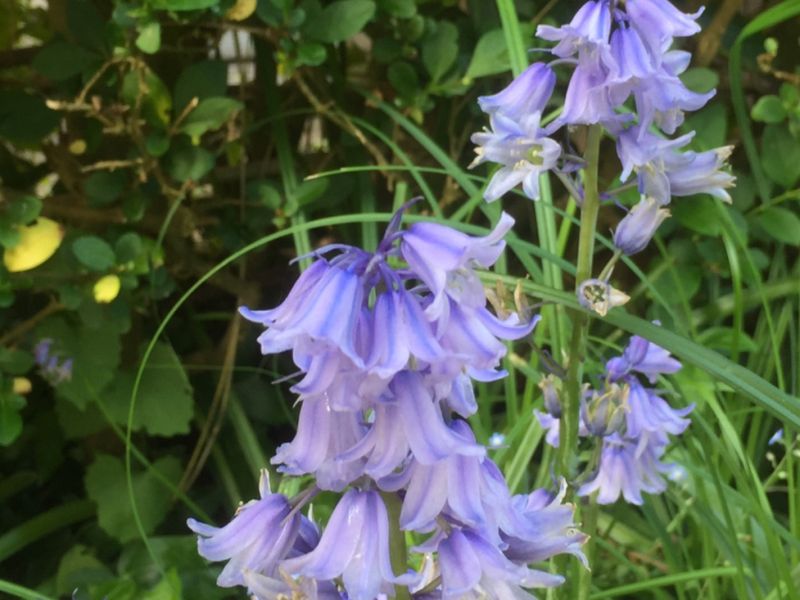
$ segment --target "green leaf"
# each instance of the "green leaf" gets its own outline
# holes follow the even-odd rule
[[[787,113],[780,98],[775,95],[767,95],[758,99],[751,111],[751,118],[756,121],[767,123],[779,123],[786,119]]]
[[[174,106],[177,113],[183,111],[190,101],[195,97],[202,101],[208,98],[225,96],[227,91],[227,67],[223,60],[205,60],[193,64],[184,69],[178,77],[174,87]]]
[[[689,116],[686,120],[688,126],[696,131],[695,135],[692,141],[691,145],[693,149],[704,151],[713,149],[721,146],[725,144],[727,137],[727,109],[723,103],[714,103]]]
[[[0,138],[5,138],[13,142],[23,144],[35,144],[48,134],[58,125],[60,118],[58,113],[47,108],[43,99],[39,96],[18,90],[0,91]]]
[[[143,246],[141,238],[136,232],[127,232],[119,237],[115,243],[115,252],[117,259],[120,263],[126,263],[136,260],[143,250]]]
[[[124,465],[120,459],[108,455],[100,454],[86,472],[84,479],[88,497],[96,503],[98,512],[98,522],[101,528],[112,537],[121,542],[126,542],[138,539],[139,534],[134,521],[128,494]],[[164,519],[169,509],[173,494],[148,471],[133,474],[133,492],[142,524],[146,533],[151,533]],[[168,456],[159,459],[153,463],[153,468],[161,473],[166,478],[177,483],[182,471],[180,462],[176,457]]]
[[[405,19],[412,17],[417,13],[417,9],[415,0],[378,0],[378,4],[379,8],[394,17]]]
[[[143,74],[133,71],[128,72],[124,77],[120,96],[128,105],[135,105],[141,103],[143,115],[149,124],[164,128],[168,124],[172,105],[172,100],[169,91],[163,81],[149,68],[145,68]]]
[[[210,171],[214,167],[215,161],[215,156],[209,151],[204,148],[196,146],[185,146],[170,152],[167,156],[167,169],[171,177],[177,181],[183,182],[188,181],[198,181]]]
[[[82,545],[76,545],[64,554],[60,561],[56,576],[56,591],[59,596],[69,596],[81,586],[85,587],[94,583],[109,581],[114,579],[112,572],[100,561],[94,556],[90,549]]]
[[[49,318],[38,327],[34,339],[50,338],[54,341],[52,353],[64,359],[73,359],[72,379],[58,384],[56,390],[58,395],[67,399],[83,410],[92,398],[96,397],[113,378],[120,360],[120,342],[118,333],[111,330],[104,330],[101,334],[88,328],[72,325],[63,317],[58,316]]]
[[[179,12],[181,11],[200,10],[213,7],[219,5],[221,0],[152,0],[150,3],[153,8],[159,10],[167,10]]]
[[[443,75],[447,72],[456,60],[458,52],[458,30],[454,24],[447,22],[439,22],[434,31],[427,35],[422,45],[422,60],[433,82],[438,82]]]
[[[325,62],[327,55],[327,51],[324,45],[312,42],[305,42],[300,44],[297,51],[298,62],[303,65],[312,66],[318,66]]]
[[[698,233],[709,236],[720,236],[721,228],[717,214],[717,209],[715,205],[715,200],[707,196],[693,196],[685,199],[680,199],[672,203],[671,208],[673,217],[682,225]]]
[[[761,142],[762,148],[761,159],[765,173],[771,180],[785,188],[791,188],[800,178],[800,142],[794,138],[786,127],[776,124],[769,124],[764,129]]]
[[[405,98],[412,98],[420,91],[419,80],[416,71],[412,65],[405,61],[397,61],[390,65],[387,74],[388,79],[399,95]]]
[[[115,264],[116,258],[113,250],[107,242],[96,236],[89,235],[80,237],[73,242],[72,247],[73,253],[81,264],[92,270],[100,272],[105,271]]]
[[[306,22],[304,28],[305,35],[312,40],[328,43],[336,43],[344,41],[357,33],[371,20],[375,13],[376,7],[374,2],[370,0],[336,0]]]
[[[698,337],[697,341],[705,347],[712,349],[729,351],[733,348],[734,338],[736,341],[738,351],[753,352],[758,350],[758,346],[751,336],[742,331],[735,331],[729,327],[713,327],[704,330]]]
[[[148,434],[168,437],[189,432],[193,411],[193,390],[179,359],[169,344],[159,342],[154,348],[144,370],[137,397],[133,423],[133,428],[138,431],[144,429]],[[106,405],[116,422],[126,425],[130,400],[135,375],[132,371],[119,372],[105,398]]]
[[[28,352],[20,350],[3,347],[0,350],[0,371],[13,375],[21,375],[29,371],[34,366],[34,357]]]
[[[706,93],[716,88],[719,84],[719,76],[715,70],[704,67],[697,67],[689,69],[680,76],[680,78],[686,87],[695,92],[700,93]]]
[[[140,27],[139,34],[135,41],[136,46],[143,52],[150,54],[154,54],[160,49],[161,43],[161,27],[159,21],[151,21]]]
[[[223,97],[215,97],[202,100],[196,108],[190,112],[183,122],[180,130],[193,138],[197,138],[207,131],[219,128],[231,118],[235,113],[243,108],[242,103],[234,99]]]
[[[328,187],[329,181],[328,179],[321,178],[303,181],[295,191],[292,199],[295,204],[300,208],[306,207],[321,197]]]
[[[3,385],[0,389],[0,446],[9,446],[17,439],[22,430],[22,420],[20,412],[26,403],[24,398],[12,392],[9,385]]]
[[[56,82],[63,81],[82,73],[93,64],[100,61],[99,57],[81,47],[62,40],[55,40],[42,48],[33,59],[32,66],[45,77]]]
[[[108,47],[106,35],[106,23],[91,0],[66,0],[67,7],[66,14],[68,27],[74,39],[83,45],[103,54],[107,53]]]
[[[510,69],[510,60],[504,32],[501,28],[496,28],[483,34],[477,43],[465,75],[465,79],[470,80],[489,75],[505,72]]]
[[[110,204],[117,200],[124,189],[127,182],[127,177],[125,173],[121,171],[97,171],[88,176],[84,184],[84,190],[91,206],[105,206]]]
[[[42,206],[42,201],[37,197],[29,195],[25,195],[15,199],[9,205],[7,211],[8,216],[13,223],[22,225],[30,223],[39,216]]]
[[[769,235],[780,242],[797,246],[800,245],[800,217],[793,211],[780,207],[770,207],[758,214],[756,221],[765,231]]]

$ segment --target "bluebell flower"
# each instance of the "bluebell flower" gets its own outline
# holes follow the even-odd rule
[[[247,588],[249,595],[255,600],[285,600],[289,598],[296,598],[306,600],[347,600],[347,596],[338,590],[334,583],[330,581],[324,582],[305,577],[293,578],[289,576],[273,577],[268,577],[246,569],[243,572],[244,584]]]
[[[337,460],[339,456],[359,442],[368,430],[356,412],[334,411],[325,395],[307,397],[302,401],[296,436],[292,441],[279,446],[271,462],[280,465],[280,471],[289,475],[315,474],[318,486],[323,489],[340,491],[354,480],[363,475],[364,469],[364,461],[343,461]]]
[[[614,245],[626,255],[630,256],[639,252],[646,248],[658,228],[664,220],[670,216],[669,210],[665,209],[654,199],[650,197],[644,197],[639,203],[635,205],[621,221],[615,230],[613,237]]]
[[[526,116],[535,113],[543,113],[555,87],[556,77],[551,67],[543,63],[533,63],[511,82],[505,89],[498,93],[490,96],[482,96],[477,99],[482,111],[491,114],[498,112],[511,119],[519,121]]]
[[[439,554],[443,598],[522,598],[529,597],[522,588],[534,588],[553,587],[562,584],[564,580],[562,576],[531,569],[524,565],[515,563],[505,556],[497,546],[485,538],[476,530],[469,528],[452,527],[447,534],[441,534],[437,549]]]
[[[703,11],[703,7],[691,15],[677,10],[668,0],[626,0],[625,9],[632,23],[640,32],[654,53],[664,53],[672,43],[673,37],[685,37],[693,35],[699,32],[700,28],[696,21]]]
[[[623,292],[611,286],[607,280],[593,278],[582,281],[579,285],[576,293],[579,303],[585,308],[601,316],[605,316],[611,308],[624,305],[630,300],[629,296]]]
[[[626,379],[629,391],[627,398],[628,406],[626,417],[626,437],[637,438],[641,436],[643,432],[663,432],[674,435],[681,434],[690,425],[690,419],[685,418],[695,408],[693,403],[681,409],[674,409],[662,398],[652,390],[648,389],[641,385],[636,378],[629,376]]]
[[[396,575],[391,564],[389,550],[389,528],[386,508],[378,492],[350,489],[340,498],[315,549],[307,554],[284,560],[280,566],[289,574],[327,582],[341,576],[349,600],[374,600],[381,593],[392,595],[392,585],[411,586],[418,580],[418,575],[412,572]]]
[[[286,496],[271,493],[267,473],[263,470],[259,487],[260,499],[251,501],[239,507],[233,519],[226,526],[219,528],[204,524],[189,518],[187,524],[198,536],[198,553],[209,561],[227,561],[217,580],[219,587],[231,587],[244,584],[243,569],[267,576],[276,576],[279,563],[288,555],[297,538],[301,522],[301,514],[293,513]]]
[[[538,38],[559,43],[551,50],[554,55],[563,58],[570,57],[582,50],[593,50],[598,46],[604,46],[608,44],[609,37],[611,30],[611,14],[608,0],[591,0],[580,8],[569,24],[559,27],[544,25],[538,25],[536,33]]]
[[[770,438],[768,441],[768,445],[773,445],[778,444],[783,442],[784,438],[784,432],[783,428],[779,428]]]
[[[606,371],[610,381],[617,381],[633,371],[646,375],[651,382],[655,382],[658,375],[676,373],[681,367],[681,363],[672,357],[668,351],[640,336],[633,335],[621,356],[610,359],[606,365]]]
[[[616,433],[603,438],[599,467],[594,478],[581,486],[578,491],[578,496],[585,496],[598,491],[597,502],[601,504],[609,504],[615,502],[621,494],[627,502],[639,505],[643,504],[642,492],[654,494],[663,492],[667,487],[662,474],[669,471],[670,465],[661,462],[667,443],[667,434],[655,432],[645,432],[637,439],[627,439]]]
[[[582,59],[573,72],[567,89],[562,112],[558,118],[545,130],[548,135],[564,125],[591,124],[601,123],[608,126],[623,123],[632,119],[633,116],[615,112],[616,103],[609,84],[611,73],[607,65],[608,60],[603,60],[603,56],[598,51]]]
[[[440,318],[447,307],[446,302],[448,296],[460,303],[476,308],[485,306],[486,298],[482,284],[474,271],[474,267],[489,268],[498,260],[506,245],[503,238],[512,228],[515,220],[503,212],[498,222],[489,235],[480,237],[471,236],[437,223],[415,223],[403,234],[400,249],[403,259],[407,262],[412,273],[424,283],[432,294],[432,299],[425,309],[425,314],[432,319]]]
[[[528,494],[515,495],[511,500],[511,519],[505,524],[503,538],[506,546],[503,552],[508,558],[517,563],[525,564],[541,562],[559,554],[568,553],[578,558],[585,567],[589,566],[582,548],[588,537],[578,530],[574,522],[574,505],[564,502],[567,490],[566,481],[562,478],[560,482],[559,490],[556,494],[541,488]]]
[[[539,175],[553,168],[561,153],[561,147],[557,142],[545,136],[540,127],[541,112],[528,115],[518,122],[496,113],[490,118],[491,130],[473,134],[470,140],[478,146],[475,150],[477,155],[470,168],[487,161],[498,163],[503,166],[493,175],[483,197],[488,201],[494,201],[521,183],[526,196],[535,200],[539,198]]]
[[[64,382],[72,379],[73,367],[74,362],[72,357],[65,358],[59,353],[53,352],[52,348],[54,341],[50,338],[42,338],[34,347],[34,358],[35,362],[39,368],[41,375],[53,385],[57,385]]]
[[[580,411],[581,423],[589,435],[604,437],[620,430],[625,420],[625,414],[629,393],[629,388],[620,386],[615,383],[611,383],[600,392],[596,390],[586,390],[582,397]]]
[[[624,182],[633,170],[637,172],[640,192],[653,198],[663,205],[668,204],[673,196],[683,196],[701,193],[707,193],[726,201],[730,202],[730,196],[726,190],[734,185],[735,177],[722,170],[731,151],[731,147],[723,147],[700,153],[689,151],[681,153],[677,149],[688,144],[695,134],[691,133],[672,140],[666,140],[652,134],[632,128],[619,134],[617,143],[618,153],[623,165],[623,172],[620,178]]]

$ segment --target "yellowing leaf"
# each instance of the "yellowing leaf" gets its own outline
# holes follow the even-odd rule
[[[93,294],[94,298],[97,303],[110,303],[118,296],[121,286],[121,282],[118,276],[114,274],[109,274],[98,280],[93,287]]]
[[[226,16],[229,19],[235,21],[243,21],[252,15],[256,8],[257,0],[237,0],[235,4],[227,11]]]
[[[61,225],[49,219],[41,217],[33,224],[19,228],[20,238],[19,242],[15,247],[5,249],[3,258],[6,268],[11,272],[19,272],[32,269],[44,263],[54,254],[60,245],[63,238],[64,232]]]

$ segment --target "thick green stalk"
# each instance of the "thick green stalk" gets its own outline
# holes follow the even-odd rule
[[[388,512],[390,540],[389,539],[391,564],[395,575],[399,575],[408,571],[408,558],[404,532],[399,528],[399,519],[402,504],[399,497],[393,493],[381,493],[381,496],[386,506]],[[395,600],[410,600],[411,596],[406,586],[395,585]]]
[[[571,480],[574,474],[573,470],[577,444],[582,368],[588,331],[588,319],[586,313],[578,310],[571,310],[570,314],[572,322],[572,333],[569,349],[569,358],[566,395],[562,400],[562,413],[560,423],[560,440],[558,456],[558,468],[561,475]],[[594,251],[594,240],[599,209],[598,169],[599,157],[599,148],[603,130],[598,124],[589,127],[585,154],[584,187],[584,197],[581,211],[578,256],[576,270],[576,290],[583,281],[591,277]]]

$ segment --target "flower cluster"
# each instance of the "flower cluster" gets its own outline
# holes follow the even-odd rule
[[[34,358],[42,376],[54,385],[71,380],[73,367],[73,358],[62,358],[61,355],[52,351],[53,341],[51,338],[42,338],[34,347]]]
[[[694,132],[669,140],[684,120],[684,112],[698,110],[714,95],[713,91],[702,94],[688,90],[679,77],[687,68],[692,57],[688,52],[670,49],[674,38],[690,36],[701,30],[696,22],[702,10],[690,15],[679,11],[667,0],[628,0],[622,4],[612,0],[588,0],[569,24],[559,27],[540,25],[537,30],[538,38],[557,43],[550,51],[556,58],[548,64],[539,62],[529,67],[499,94],[478,99],[481,109],[490,115],[490,130],[472,135],[478,157],[473,164],[489,161],[501,164],[485,191],[485,198],[492,202],[522,182],[524,193],[534,200],[539,198],[538,176],[551,169],[565,176],[575,170],[575,159],[551,138],[562,127],[599,124],[616,140],[616,150],[623,167],[619,180],[625,183],[634,172],[642,199],[619,224],[614,237],[615,245],[628,256],[642,250],[669,213],[665,207],[672,197],[706,193],[730,202],[726,189],[733,185],[734,177],[722,170],[732,148],[726,146],[705,152],[681,151],[692,139]],[[543,113],[552,96],[556,81],[554,69],[561,64],[573,67],[561,113],[550,123],[542,127]],[[569,186],[579,191],[579,184]]]
[[[570,553],[585,561],[580,548],[586,537],[573,527],[573,506],[564,503],[565,487],[552,496],[543,491],[515,496],[465,420],[477,410],[472,380],[489,381],[505,376],[498,364],[506,351],[504,341],[529,336],[538,319],[523,320],[510,309],[497,316],[487,309],[487,298],[474,267],[488,268],[499,258],[513,220],[504,214],[489,236],[475,238],[438,224],[419,223],[401,231],[398,213],[375,253],[344,245],[332,245],[314,252],[316,260],[298,279],[285,301],[273,310],[240,310],[246,318],[266,327],[258,339],[264,354],[290,350],[300,374],[292,389],[302,403],[296,438],[278,449],[273,461],[288,476],[313,475],[314,486],[291,501],[262,484],[261,499],[243,505],[229,524],[220,529],[190,520],[189,525],[199,536],[199,552],[210,560],[228,560],[217,583],[222,586],[244,585],[258,598],[324,597],[366,600],[394,593],[394,586],[405,586],[418,598],[485,597],[529,597],[523,589],[561,584],[563,577],[528,567],[559,553]],[[420,571],[397,572],[390,559],[391,526],[386,502],[399,503],[399,530],[431,535],[412,551],[412,563],[425,565]],[[318,489],[343,493],[322,533],[299,509]]]
[[[669,443],[669,435],[680,435],[688,426],[690,422],[687,416],[693,409],[693,405],[674,410],[659,394],[657,390],[646,386],[637,375],[644,375],[649,384],[654,384],[658,375],[676,373],[682,366],[667,351],[639,336],[633,336],[621,356],[610,359],[606,365],[604,387],[600,390],[585,388],[581,406],[579,436],[598,440],[599,462],[593,476],[579,488],[578,495],[585,496],[598,491],[597,500],[600,504],[613,503],[622,495],[626,501],[635,504],[642,504],[641,492],[660,493],[665,490],[665,481],[662,475],[673,471],[674,465],[660,462]],[[547,430],[546,441],[555,448],[559,446],[560,406],[556,381],[551,376],[542,382],[546,413],[535,412],[541,425]]]

